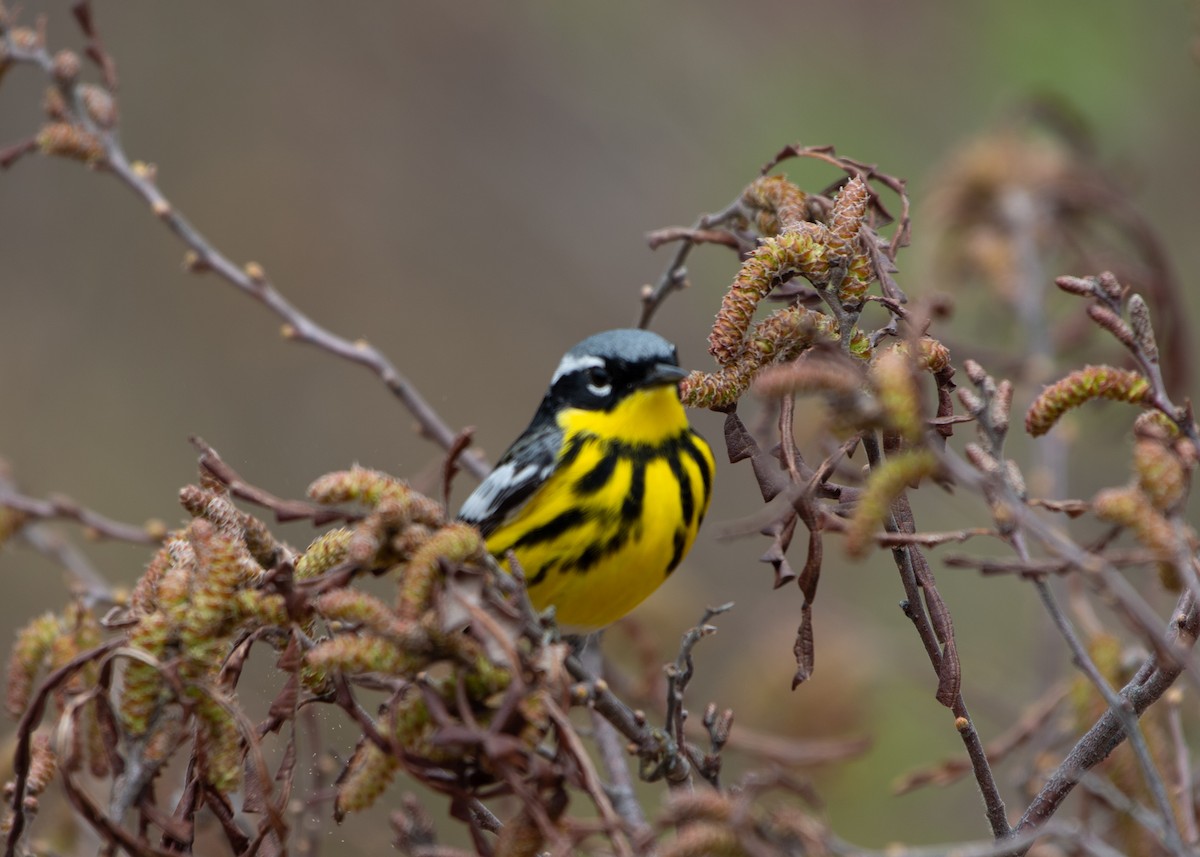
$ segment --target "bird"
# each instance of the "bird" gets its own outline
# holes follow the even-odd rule
[[[674,345],[656,333],[638,329],[617,329],[594,334],[566,351],[531,422],[462,505],[457,518],[480,529],[488,550],[507,572],[510,551],[524,576],[529,599],[539,612],[553,607],[559,627],[583,631],[600,630],[633,610],[677,568],[693,544],[711,498],[716,464],[710,446],[689,424],[680,396],[679,383],[684,377]]]

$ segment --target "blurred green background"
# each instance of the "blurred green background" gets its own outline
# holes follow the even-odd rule
[[[825,144],[908,180],[915,212],[914,246],[900,257],[900,283],[914,296],[929,291],[928,201],[944,160],[1033,92],[1061,95],[1091,124],[1102,161],[1113,167],[1185,276],[1200,263],[1192,211],[1200,177],[1196,8],[1192,3],[912,2],[404,3],[175,3],[99,0],[96,21],[120,72],[121,134],[129,156],[158,164],[160,186],[193,223],[235,261],[257,260],[289,299],[333,331],[374,342],[416,383],[451,426],[477,426],[476,440],[493,459],[526,424],[562,351],[587,334],[635,320],[640,286],[656,279],[668,254],[646,250],[643,233],[725,206],[783,144]],[[117,182],[65,161],[28,157],[0,177],[0,444],[27,494],[64,493],[119,520],[181,519],[175,492],[195,475],[188,435],[201,434],[248,478],[282,496],[298,496],[316,475],[356,462],[420,480],[441,456],[411,431],[412,419],[368,372],[279,339],[277,319],[222,282],[181,272],[182,246]],[[935,681],[912,627],[896,607],[903,591],[886,556],[850,565],[832,539],[816,609],[817,677],[790,693],[799,591],[771,592],[762,539],[720,543],[716,530],[760,506],[748,468],[722,465],[709,527],[683,569],[635,615],[668,659],[705,604],[738,601],[717,637],[701,644],[692,704],[733,705],[741,725],[803,737],[871,736],[874,748],[858,761],[814,775],[838,833],[864,845],[987,836],[972,783],[893,798],[889,787],[906,770],[962,751],[949,713],[933,700]],[[1067,660],[1026,586],[942,568],[934,564],[958,628],[967,697],[986,740],[1005,728]],[[727,250],[701,249],[691,265],[693,288],[667,302],[654,327],[677,342],[685,365],[707,367],[706,328],[735,269]],[[60,571],[17,545],[0,554],[0,631],[64,600]],[[36,131],[43,79],[18,67],[0,85],[0,145]],[[986,523],[983,504],[921,491],[927,527]],[[1096,447],[1077,494],[1126,479],[1128,454]],[[104,543],[87,549],[110,579],[132,583],[147,554]],[[23,16],[48,13],[52,48],[81,46],[64,4],[26,0]],[[382,848],[387,832],[374,822],[330,831],[331,840]],[[808,163],[790,171],[813,190],[837,176]],[[694,421],[711,440],[720,441],[721,417],[703,412]],[[1000,768],[1001,785],[1015,810],[1017,769]],[[288,536],[303,545],[312,531],[293,527]]]

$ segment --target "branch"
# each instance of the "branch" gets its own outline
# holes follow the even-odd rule
[[[460,434],[447,425],[417,389],[381,352],[363,340],[350,340],[332,333],[291,304],[271,283],[262,267],[253,261],[239,267],[207,240],[157,187],[155,169],[142,162],[130,162],[119,140],[115,107],[102,115],[88,108],[87,92],[76,74],[56,73],[56,59],[38,39],[38,45],[20,44],[13,37],[13,29],[6,16],[0,19],[0,41],[7,61],[38,66],[60,93],[71,125],[99,147],[99,155],[87,157],[92,165],[109,173],[145,202],[153,214],[189,249],[184,264],[192,273],[213,273],[263,305],[283,321],[282,331],[284,338],[316,346],[323,351],[366,368],[373,372],[416,418],[421,434],[448,451],[453,450]],[[96,37],[85,3],[78,18],[89,40],[89,54],[104,68],[111,68],[111,61]],[[491,468],[477,451],[462,455],[466,467],[478,478],[484,477]]]
[[[915,544],[893,547],[892,552],[906,593],[905,612],[917,629],[939,681],[938,700],[949,707],[955,716],[955,726],[966,749],[984,805],[986,815],[994,837],[998,840],[1008,837],[1011,833],[1002,799],[981,740],[960,692],[959,668],[949,615],[937,591],[923,555]],[[907,500],[902,494],[885,519],[885,528],[890,532],[911,532],[915,529]],[[874,432],[865,432],[863,441],[871,467],[876,468],[882,461],[882,451]],[[924,608],[924,601],[929,603],[933,621]]]
[[[891,532],[883,532],[876,535],[875,539],[878,544],[884,547],[897,547],[907,545],[913,545],[927,547],[935,547],[949,543],[961,543],[980,536],[987,536],[998,537],[999,533],[994,528],[980,527],[974,527],[955,531],[915,533]]]
[[[667,241],[680,240],[680,245],[655,285],[644,287],[642,295],[642,307],[636,324],[637,328],[646,328],[662,303],[670,294],[687,287],[687,272],[684,265],[693,247],[700,243],[719,243],[739,249],[740,245],[733,233],[711,230],[716,226],[727,223],[741,212],[741,196],[733,202],[718,212],[701,216],[690,229],[680,228],[658,230],[649,234],[647,240],[651,248],[656,249]]]
[[[1154,799],[1165,826],[1164,843],[1176,857],[1185,857],[1188,853],[1175,821],[1175,816],[1163,783],[1138,724],[1138,720],[1127,698],[1116,693],[1108,683],[1080,641],[1069,620],[1058,606],[1046,581],[1035,579],[1034,584],[1043,603],[1072,653],[1074,662],[1099,692],[1109,707],[1109,712],[1116,716],[1125,735],[1129,739],[1143,776]]]
[[[33,733],[44,716],[46,705],[52,694],[86,665],[95,661],[120,646],[123,641],[118,638],[104,643],[71,659],[46,677],[34,698],[26,708],[18,724],[16,743],[12,758],[14,777],[11,801],[11,822],[8,832],[5,853],[5,857],[14,857],[26,823],[25,806],[25,789],[29,774]]]
[[[191,436],[188,441],[200,452],[198,465],[202,473],[213,478],[229,489],[231,495],[272,511],[280,523],[298,520],[311,520],[316,527],[336,521],[355,522],[366,516],[304,501],[283,499],[246,481],[229,465],[222,459],[215,449],[197,436]]]
[[[0,505],[14,510],[28,517],[44,520],[53,520],[57,519],[74,521],[86,528],[94,537],[147,545],[156,545],[162,543],[165,528],[160,524],[151,524],[139,527],[114,520],[86,508],[69,498],[59,495],[46,500],[40,500],[23,495],[15,491],[7,480],[0,478]]]
[[[1047,721],[1053,716],[1067,696],[1068,688],[1064,683],[1053,687],[1040,699],[1031,705],[1007,731],[994,739],[985,749],[988,759],[993,762],[1000,762],[1017,748],[1028,742]],[[928,785],[945,786],[956,782],[970,770],[969,763],[955,756],[934,766],[917,770],[903,776],[892,789],[896,795],[903,795]]]
[[[1102,761],[1127,737],[1120,713],[1111,707],[1078,742],[1048,780],[1026,811],[1014,831],[1019,833],[1036,828],[1050,818],[1074,788],[1084,773]],[[1165,694],[1183,670],[1183,658],[1195,646],[1200,627],[1200,613],[1189,593],[1184,593],[1178,612],[1170,623],[1167,638],[1176,656],[1169,661],[1152,654],[1120,692],[1122,705],[1138,717]]]
[[[623,818],[630,829],[639,835],[649,830],[645,814],[638,800],[628,766],[626,746],[612,724],[593,707],[589,711],[593,727],[595,743],[609,780],[608,791],[615,810]],[[604,674],[604,662],[599,647],[599,635],[588,637],[578,656],[583,664],[598,677]]]
[[[718,789],[719,757],[715,757],[711,764],[706,764],[708,760],[694,758],[685,736],[685,723],[689,714],[683,706],[685,692],[694,674],[693,649],[701,639],[717,632],[716,626],[708,624],[711,619],[733,608],[733,601],[714,608],[706,608],[699,622],[684,634],[676,660],[666,668],[667,684],[665,730],[674,737],[676,745],[684,750],[701,773],[714,787]],[[690,770],[684,782],[690,787]],[[732,715],[731,711],[726,717],[731,724]],[[712,718],[706,716],[706,722]],[[728,727],[724,731],[728,735]]]

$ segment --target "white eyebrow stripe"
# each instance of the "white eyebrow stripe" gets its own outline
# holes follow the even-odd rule
[[[593,355],[577,355],[567,354],[563,358],[553,376],[551,382],[551,387],[563,376],[583,369],[604,366],[604,360],[600,357]]]

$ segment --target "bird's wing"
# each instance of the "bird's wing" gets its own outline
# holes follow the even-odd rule
[[[531,426],[504,455],[490,474],[465,501],[458,514],[459,519],[479,527],[486,537],[518,510],[546,480],[555,467],[564,434],[557,425],[550,423],[539,427]]]

